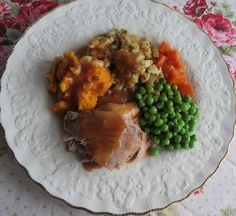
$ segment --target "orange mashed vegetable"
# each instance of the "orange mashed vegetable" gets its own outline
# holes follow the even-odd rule
[[[78,58],[74,52],[68,52],[64,53],[64,57],[59,57],[55,58],[54,63],[51,68],[51,69],[47,75],[47,79],[49,80],[49,91],[57,94],[58,100],[53,106],[53,111],[59,114],[66,112],[65,111],[73,109],[81,111],[94,109],[96,106],[98,97],[104,95],[109,89],[113,83],[113,79],[109,70],[103,66],[99,65],[92,61],[87,61],[86,58]]]

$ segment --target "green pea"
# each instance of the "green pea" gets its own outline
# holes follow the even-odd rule
[[[171,90],[171,87],[167,82],[164,86],[164,90],[168,91]]]
[[[154,127],[153,132],[155,135],[160,135],[161,134],[161,130],[159,128],[155,128]]]
[[[186,132],[184,128],[181,128],[180,132],[178,132],[182,135],[184,135]]]
[[[163,85],[167,83],[165,78],[161,78],[159,81],[159,83],[163,84]]]
[[[175,96],[174,98],[174,102],[178,104],[181,104],[182,100],[181,96]]]
[[[151,147],[149,150],[150,155],[152,156],[156,156],[160,153],[159,152],[158,148],[155,147]]]
[[[157,112],[157,108],[153,106],[149,109],[149,113],[153,115],[155,115]]]
[[[154,100],[152,96],[150,95],[147,96],[145,101],[148,106],[151,106],[154,102]]]
[[[163,124],[160,129],[162,130],[160,131],[167,132],[169,128],[167,124]]]
[[[192,99],[191,96],[187,95],[183,97],[183,101],[189,103],[190,103]]]
[[[141,118],[139,121],[139,125],[141,126],[145,126],[146,124],[146,123],[145,119]]]
[[[175,143],[174,145],[174,149],[181,149],[181,144],[179,143]]]
[[[146,90],[144,87],[140,87],[138,90],[139,93],[143,95],[145,95],[147,91]]]
[[[162,102],[158,102],[156,106],[159,110],[160,109],[164,107],[164,103]]]
[[[146,113],[147,111],[148,113],[148,107],[142,107],[142,112]]]
[[[171,86],[173,91],[175,92],[178,91],[178,86],[175,84],[174,84]]]
[[[152,122],[154,122],[156,120],[156,116],[154,115],[150,115],[149,117],[149,121]]]
[[[135,97],[137,98],[135,99],[139,99],[137,100],[142,99],[142,94],[138,93],[136,93]]]
[[[179,125],[175,125],[173,129],[175,133],[176,132],[178,132],[182,129],[181,128]]]
[[[187,114],[185,114],[184,113],[183,118],[185,122],[189,122],[191,119],[191,115]]]
[[[174,111],[173,113],[172,113],[168,115],[169,119],[174,119],[176,114],[175,113]]]
[[[147,111],[144,115],[144,118],[148,120],[150,116],[150,115]]]
[[[185,112],[189,110],[190,106],[190,104],[188,103],[183,103],[181,106],[182,111]]]
[[[187,132],[189,131],[189,125],[185,124],[184,128],[186,133]]]
[[[145,132],[148,134],[150,133],[150,128],[145,128],[144,131]]]
[[[199,117],[200,113],[198,108],[197,107],[195,114],[194,112],[194,117],[197,118]]]
[[[195,114],[197,110],[196,107],[192,106],[189,108],[189,113],[193,115],[194,114]]]
[[[197,140],[196,134],[195,136],[194,134],[190,136],[190,140],[194,142],[198,141]]]
[[[182,138],[182,142],[183,144],[188,143],[189,143],[190,139],[191,138],[187,135],[183,135]]]
[[[179,135],[178,134],[177,132],[172,131],[172,135],[175,136]]]
[[[164,103],[166,104],[165,105],[167,108],[172,107],[173,107],[174,103],[173,105],[173,101],[168,101]]]
[[[138,102],[138,106],[142,108],[143,107],[145,107],[145,104],[143,100],[139,100]]]
[[[174,124],[178,124],[178,120],[176,116],[175,117],[172,121]]]
[[[166,134],[166,138],[170,139],[171,137],[172,139],[172,134],[169,130]]]
[[[167,109],[168,113],[169,114],[173,114],[174,112],[174,108],[172,107],[168,107],[168,111]]]
[[[189,143],[183,143],[181,144],[182,148],[188,149],[189,147]]]
[[[168,145],[164,147],[168,150],[173,150],[174,148],[174,146],[172,145]]]
[[[174,126],[176,124],[171,121],[169,121],[168,124],[168,125],[171,130]]]
[[[154,92],[154,88],[151,84],[147,84],[149,85],[146,85],[146,89],[148,93],[153,93]]]
[[[194,127],[196,123],[196,122],[195,118],[192,118],[189,122],[189,127]]]
[[[154,95],[156,96],[153,96],[154,103],[157,103],[158,101],[158,96]]]
[[[182,111],[180,107],[181,106],[176,105],[175,107],[175,111],[176,113],[180,113]]]
[[[177,113],[175,116],[176,119],[181,119],[182,118],[181,114]]]
[[[167,119],[168,117],[168,113],[162,111],[161,113],[161,117],[164,119]]]
[[[196,144],[195,142],[190,141],[189,144],[189,148],[192,148],[190,149],[195,148]]]
[[[154,115],[156,115],[156,119],[159,119],[160,118],[160,114],[158,112]]]
[[[194,129],[194,125],[189,125],[189,132],[192,132]]]
[[[159,83],[155,85],[155,90],[159,92],[163,90],[163,86],[162,83]]]
[[[157,128],[158,127],[162,125],[163,125],[164,122],[163,119],[157,119],[154,124]]]
[[[160,139],[156,136],[154,136],[153,140],[152,138],[152,143],[156,145],[159,145],[160,143]]]
[[[178,124],[182,127],[186,124],[184,122],[180,117],[178,120]]]
[[[165,93],[162,93],[159,99],[160,99],[161,102],[164,102],[168,100],[168,99]]]
[[[177,136],[173,136],[175,137],[173,138],[175,143],[180,143],[182,139],[183,138],[179,135],[175,135]]]
[[[166,90],[167,95],[170,96],[174,95],[173,91],[170,89],[171,90]]]
[[[163,144],[161,145],[169,145],[170,144],[170,140],[168,139],[163,139],[161,143]]]

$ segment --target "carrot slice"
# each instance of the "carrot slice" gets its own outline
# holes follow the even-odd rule
[[[178,84],[176,85],[185,84],[187,80],[185,74],[181,71],[176,69],[171,71],[168,74],[168,75],[167,79],[168,83],[173,84]]]
[[[180,61],[180,55],[178,51],[176,50],[172,50],[167,52],[166,51],[166,55],[168,58],[170,60],[177,63],[178,62]]]
[[[167,42],[163,41],[160,46],[159,49],[160,52],[164,54],[167,53],[167,52],[172,50],[170,46]]]
[[[178,62],[174,62],[172,63],[175,67],[176,69],[183,70],[184,72],[185,66],[183,63],[184,62],[179,61]]]
[[[188,95],[192,97],[196,94],[195,93],[192,87],[188,84],[181,84],[179,85],[178,86],[179,90],[183,96],[186,95]]]
[[[168,77],[169,72],[175,70],[175,67],[173,65],[169,64],[164,64],[162,68],[163,73],[166,78]]]
[[[159,66],[159,68],[163,66],[167,59],[167,57],[165,55],[161,54],[159,54],[161,55],[157,58],[155,63],[158,68]]]

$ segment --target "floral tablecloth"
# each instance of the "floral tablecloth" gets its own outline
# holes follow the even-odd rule
[[[60,201],[53,198],[39,188],[29,179],[21,168],[16,163],[11,154],[7,149],[4,137],[3,131],[1,128],[0,141],[0,216],[84,216],[91,215],[85,211],[73,209]],[[207,182],[203,188],[194,192],[189,198],[162,211],[150,213],[149,215],[166,216],[236,216],[236,138],[231,143],[229,153],[216,174]],[[209,1],[203,0],[160,0],[159,2],[165,3],[174,9],[183,13],[196,22],[209,36],[222,52],[225,59],[229,65],[231,72],[236,82],[236,0],[230,0]],[[0,75],[4,71],[5,65],[8,57],[15,43],[29,25],[39,18],[43,14],[48,12],[59,5],[69,2],[71,0],[0,0]]]

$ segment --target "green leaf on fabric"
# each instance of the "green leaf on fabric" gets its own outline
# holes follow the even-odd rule
[[[220,9],[216,9],[215,12],[215,13],[219,15],[223,15],[224,14],[224,10]]]
[[[221,4],[222,8],[225,10],[229,10],[230,9],[230,5],[226,2],[225,2]]]
[[[12,9],[9,13],[8,13],[3,16],[5,18],[11,18],[16,16],[19,12],[19,10],[20,6],[17,4],[13,4],[11,5]]]
[[[224,55],[233,56],[236,54],[236,45],[234,45],[229,47],[221,46],[220,49]]]
[[[5,151],[6,153],[6,148],[0,148],[0,158],[3,154],[4,156]]]
[[[232,24],[236,27],[236,20],[235,20],[231,22],[233,23]]]
[[[232,207],[228,205],[228,207],[227,205],[224,209],[220,209],[220,212],[222,216],[236,216],[236,208],[232,208]]]
[[[22,33],[16,29],[11,28],[7,28],[6,31],[6,36],[9,41],[14,43],[21,35]]]
[[[235,16],[235,12],[231,10],[231,7],[228,3],[224,2],[226,3],[219,4],[215,9],[215,13],[221,15],[222,15],[230,19],[233,19]]]

